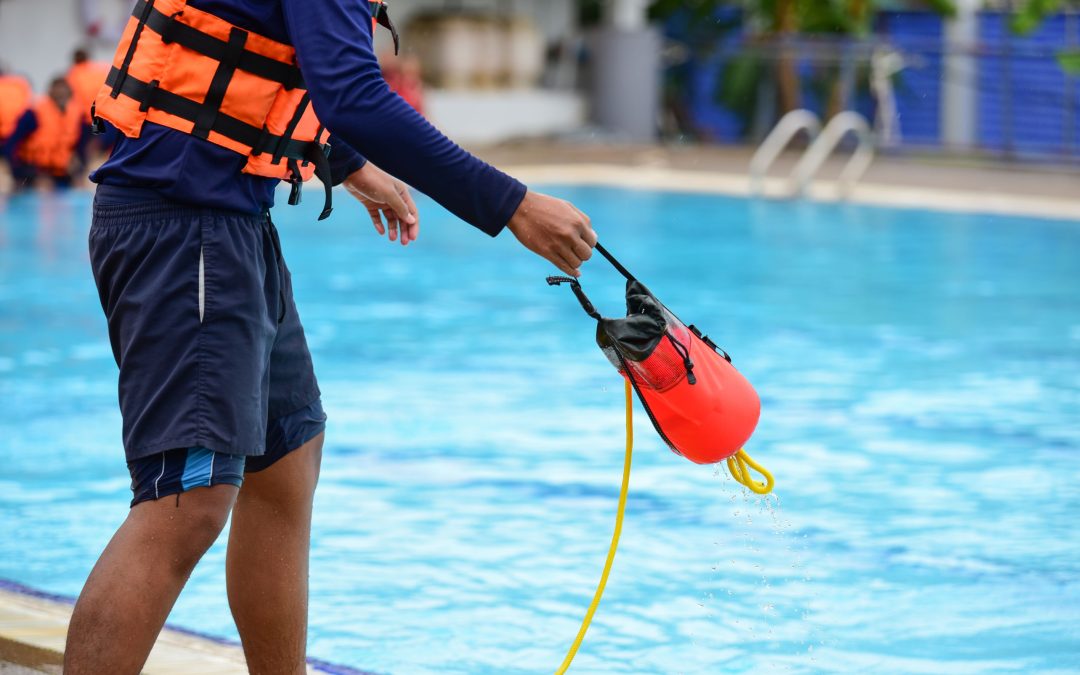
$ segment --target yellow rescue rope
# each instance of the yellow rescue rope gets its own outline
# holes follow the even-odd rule
[[[615,555],[622,527],[628,490],[633,444],[632,409],[633,401],[633,391],[629,380],[626,380],[625,387],[626,409],[626,448],[621,488],[618,503],[615,527],[604,567],[598,586],[575,639],[561,665],[556,671],[556,675],[563,675],[568,669],[582,642],[603,594]]]
[[[628,492],[633,443],[632,411],[633,407],[633,391],[630,381],[626,379],[625,386],[626,410],[626,446],[623,472],[614,531],[601,577],[597,588],[577,634],[562,663],[556,671],[556,675],[564,675],[569,668],[583,640],[602,597],[614,559],[622,529]],[[741,448],[736,454],[727,459],[727,465],[734,479],[757,494],[768,494],[774,486],[773,476]],[[765,484],[753,479],[750,474],[750,467],[766,478]]]

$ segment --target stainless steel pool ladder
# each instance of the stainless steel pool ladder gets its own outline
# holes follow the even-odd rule
[[[861,114],[851,111],[844,111],[833,117],[823,129],[817,114],[805,109],[798,109],[785,114],[755,152],[750,164],[750,190],[753,195],[762,195],[764,178],[771,166],[796,135],[805,130],[812,142],[796,164],[788,178],[783,197],[805,196],[808,186],[822,166],[843,139],[850,133],[855,135],[857,143],[855,150],[836,180],[838,198],[846,198],[871,164],[874,154],[874,138],[868,122]]]

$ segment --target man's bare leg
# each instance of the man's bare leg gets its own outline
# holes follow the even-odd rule
[[[234,508],[227,555],[227,583],[229,602],[241,639],[250,672],[256,675],[294,675],[305,672],[308,608],[308,567],[313,494],[318,480],[324,434],[320,434],[264,470],[246,476]]]
[[[191,489],[178,497],[172,495],[153,501],[143,502],[133,507],[92,570],[75,606],[69,628],[64,658],[64,674],[69,675],[135,675],[140,672],[175,601],[195,565],[221,532],[239,490],[230,484]]]

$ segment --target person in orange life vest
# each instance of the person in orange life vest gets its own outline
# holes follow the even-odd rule
[[[90,60],[87,48],[78,48],[72,54],[72,64],[65,77],[72,89],[74,104],[84,111],[85,134],[89,134],[91,130],[91,108],[94,98],[108,76],[110,66],[106,63]],[[88,145],[85,155],[107,155],[116,142],[118,134],[114,127],[107,127],[102,134],[88,136]]]
[[[406,184],[426,194],[466,223],[492,237],[507,229],[526,248],[575,278],[597,243],[589,219],[569,202],[536,192],[454,144],[387,87],[372,47],[373,23],[391,26],[384,3],[357,0],[139,0],[115,55],[110,75],[95,99],[95,117],[123,132],[109,159],[90,176],[97,185],[89,242],[89,257],[117,364],[124,452],[134,494],[127,517],[94,565],[72,613],[64,656],[64,674],[138,674],[190,573],[231,518],[225,575],[229,604],[251,673],[299,675],[305,671],[311,514],[325,437],[326,417],[279,237],[269,215],[281,180],[293,183],[290,202],[300,198],[300,183],[314,173],[327,185],[341,185],[361,203],[378,233],[404,245],[417,240],[421,221]]]
[[[57,187],[69,187],[83,162],[82,153],[86,137],[82,112],[73,101],[70,86],[64,78],[57,77],[50,84],[48,94],[39,98],[20,117],[13,132],[0,150],[0,155],[9,162],[17,186],[29,186],[37,178],[48,178]]]
[[[408,54],[399,58],[389,55],[380,58],[383,64],[383,75],[389,87],[417,111],[421,115],[425,114],[422,76],[422,66],[419,58],[414,55]]]
[[[72,64],[65,77],[71,88],[74,102],[84,111],[86,125],[90,124],[90,109],[94,98],[108,76],[109,70],[109,64],[91,61],[87,49],[79,48],[74,51],[72,58]]]
[[[6,72],[0,67],[0,145],[4,144],[14,131],[18,121],[29,107],[33,97],[32,89],[28,81],[23,77]]]

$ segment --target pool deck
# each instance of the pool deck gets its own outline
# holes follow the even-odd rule
[[[73,603],[69,599],[38,592],[19,585],[6,582],[0,584],[0,675],[61,674],[62,654]],[[150,675],[246,675],[248,671],[241,646],[230,642],[167,627],[160,634],[143,672]],[[336,673],[340,675],[371,675],[362,671],[317,661],[308,663],[308,673]]]
[[[973,158],[960,158],[931,155],[879,155],[846,201],[856,204],[1068,219],[1080,219],[1080,166],[1004,162]],[[528,183],[569,183],[620,186],[745,196],[751,194],[748,170],[753,148],[702,146],[630,146],[556,141],[552,142],[528,142],[469,148],[485,159]],[[807,196],[816,201],[839,201],[835,180],[845,158],[835,157],[820,172],[821,179],[813,182]],[[785,193],[786,178],[799,155],[793,151],[780,157],[764,182],[764,196],[776,199]]]
[[[60,673],[65,639],[72,606],[68,603],[9,586],[0,589],[0,673]],[[143,672],[155,675],[175,675],[194,672],[217,675],[246,674],[247,670],[242,651],[238,646],[218,642],[166,628],[161,634]]]

